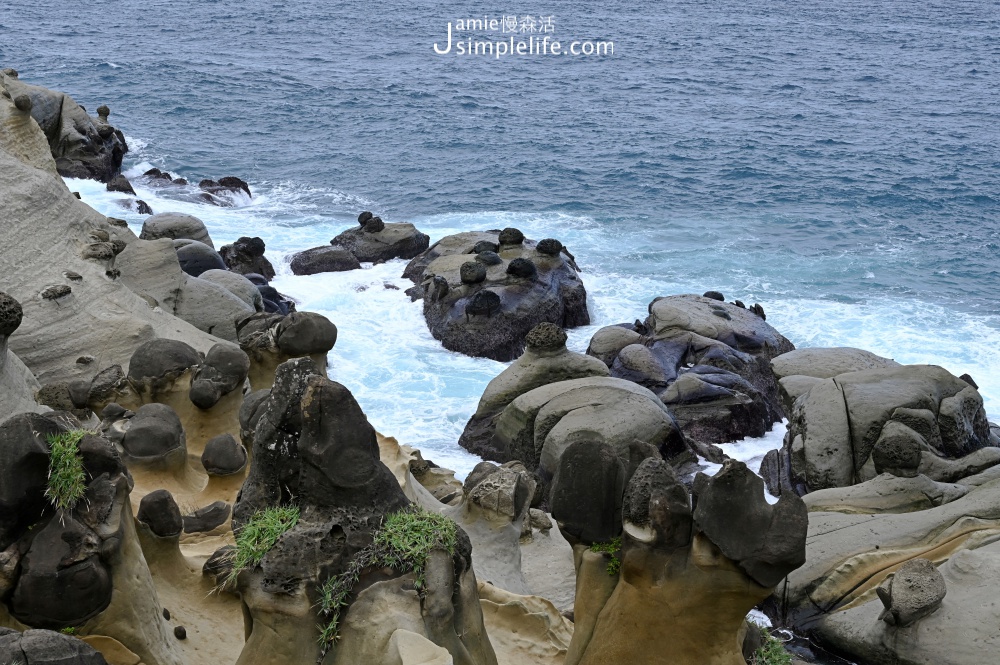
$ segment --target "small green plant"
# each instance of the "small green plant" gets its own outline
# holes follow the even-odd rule
[[[68,511],[73,509],[86,492],[86,479],[82,459],[79,453],[79,443],[89,433],[83,430],[73,430],[63,433],[46,437],[50,447],[50,461],[47,488],[45,494],[54,507],[61,511]]]
[[[621,537],[617,537],[605,543],[595,543],[591,545],[590,551],[597,553],[602,553],[610,556],[606,569],[607,573],[612,576],[616,575],[620,572],[621,566],[621,559],[619,555],[622,547],[622,541]]]
[[[365,569],[387,567],[400,572],[415,572],[415,587],[422,595],[425,584],[424,570],[428,556],[433,549],[441,548],[453,555],[457,542],[457,529],[455,523],[447,517],[418,508],[401,511],[387,516],[379,529],[374,532],[372,543],[358,553],[344,572],[327,580],[320,588],[320,615],[328,621],[320,627],[321,634],[320,641],[325,651],[339,638],[338,625],[350,594]]]
[[[232,554],[232,568],[222,586],[225,586],[235,581],[239,574],[243,571],[257,566],[282,535],[296,525],[300,516],[300,509],[296,506],[283,506],[279,507],[271,507],[258,511],[236,532],[235,549]]]
[[[67,635],[71,635],[71,636],[76,634],[76,628],[71,626],[69,626],[61,629],[60,628],[60,633]]]
[[[776,638],[765,629],[761,628],[761,633],[764,641],[761,647],[756,650],[752,658],[750,665],[791,665],[792,661],[792,657],[785,649],[782,641]]]

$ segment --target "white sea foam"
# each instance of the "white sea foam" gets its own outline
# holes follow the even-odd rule
[[[195,215],[205,222],[217,247],[244,235],[259,235],[267,241],[267,254],[279,272],[273,286],[298,300],[302,309],[321,312],[335,322],[341,332],[330,357],[331,377],[350,387],[373,424],[381,431],[422,449],[427,458],[456,470],[462,478],[478,460],[458,447],[456,441],[487,383],[503,369],[504,364],[447,352],[431,337],[423,320],[420,303],[411,303],[403,291],[412,284],[400,278],[405,262],[396,261],[354,272],[293,276],[286,263],[292,253],[328,243],[336,234],[354,225],[357,211],[376,207],[366,200],[337,191],[286,183],[251,183],[255,196],[232,207],[218,207],[195,201],[175,200],[171,189],[155,188],[133,181],[137,194],[157,212],[176,211]],[[995,317],[983,317],[916,300],[871,299],[859,304],[799,297],[762,282],[749,268],[731,296],[764,303],[769,321],[798,346],[855,346],[908,363],[939,364],[956,374],[970,373],[979,384],[989,413],[1000,411],[1000,324]],[[557,235],[575,254],[588,290],[593,325],[569,331],[569,347],[582,352],[598,327],[645,318],[649,301],[655,296],[705,291],[713,266],[652,269],[642,263],[643,252],[658,252],[655,248],[628,249],[647,241],[626,236],[623,230],[604,228],[589,217],[550,213],[478,212],[408,218],[435,240],[458,231],[516,226],[533,238]],[[138,234],[144,216],[120,208],[121,194],[106,192],[102,183],[70,179],[66,183],[88,203],[105,214],[125,218]],[[756,471],[765,451],[780,446],[784,428],[779,425],[768,436],[722,446],[729,454],[748,463]],[[127,171],[133,178],[155,164],[148,158]],[[698,260],[685,254],[677,262]]]

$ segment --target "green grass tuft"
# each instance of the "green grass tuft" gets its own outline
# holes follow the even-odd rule
[[[792,657],[784,648],[783,642],[773,636],[764,629],[760,629],[765,642],[753,655],[750,665],[791,665],[792,661]]]
[[[381,526],[373,535],[373,542],[357,554],[343,573],[331,578],[320,587],[320,615],[328,621],[320,627],[321,635],[320,640],[325,652],[339,638],[338,625],[350,594],[365,569],[387,567],[402,573],[412,572],[416,574],[415,585],[419,593],[423,593],[425,583],[424,570],[428,556],[433,549],[440,548],[454,555],[457,542],[457,527],[450,518],[417,508],[402,511],[388,515]]]
[[[232,554],[232,569],[222,586],[234,583],[240,572],[257,566],[282,535],[296,525],[300,516],[300,509],[296,506],[283,506],[281,507],[271,507],[258,511],[236,532],[235,549]]]
[[[48,480],[45,495],[56,509],[63,511],[68,511],[73,509],[86,492],[86,477],[81,456],[79,452],[79,444],[88,433],[83,430],[73,430],[68,432],[47,437],[50,448],[50,462]]]
[[[76,628],[71,626],[60,629],[60,633],[71,636],[76,634]]]
[[[619,555],[622,547],[622,541],[621,537],[617,537],[605,543],[595,543],[591,545],[590,551],[609,555],[610,558],[606,568],[607,573],[612,576],[616,575],[620,572],[621,566],[621,559]]]

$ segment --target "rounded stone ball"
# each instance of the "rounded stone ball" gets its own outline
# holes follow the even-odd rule
[[[498,240],[501,245],[515,245],[522,244],[525,238],[523,234],[519,229],[509,227],[504,229],[500,232]]]
[[[20,111],[24,113],[28,113],[32,110],[33,104],[32,99],[27,95],[23,94],[15,97],[14,100],[15,107]]]
[[[500,310],[502,305],[502,300],[498,294],[488,289],[482,289],[474,294],[474,296],[466,303],[465,312],[467,316],[491,316]]]
[[[364,232],[371,233],[377,233],[383,231],[385,228],[385,222],[379,217],[373,217],[363,225]]]
[[[496,252],[499,250],[499,246],[497,244],[490,241],[483,240],[476,243],[473,247],[473,253],[476,254],[489,251],[490,252]]]
[[[486,265],[477,261],[470,261],[462,264],[460,268],[460,273],[461,281],[465,284],[474,284],[482,282],[486,279],[487,273]]]
[[[204,469],[211,475],[223,476],[238,473],[244,468],[247,462],[247,453],[244,447],[229,433],[223,433],[212,438],[207,442],[201,458]]]
[[[5,337],[10,335],[20,326],[23,316],[23,310],[21,304],[13,297],[3,292],[0,292],[0,335]]]
[[[475,260],[487,266],[492,266],[501,264],[503,261],[499,254],[493,251],[485,251],[477,254]]]
[[[359,225],[363,227],[368,221],[372,219],[374,215],[371,211],[362,211],[358,217],[358,221]]]
[[[175,637],[179,640],[185,640],[187,636],[186,629],[184,626],[177,625],[173,630]]]
[[[725,298],[721,292],[715,291],[707,291],[702,296],[706,298],[724,302]]]
[[[527,347],[537,350],[554,350],[565,347],[568,337],[564,330],[560,326],[546,321],[535,326],[527,335],[525,339]]]
[[[515,277],[530,279],[537,275],[537,270],[534,263],[528,259],[522,258],[516,258],[508,265],[506,273]]]
[[[106,105],[102,105],[97,108],[97,113],[99,117],[107,118],[111,114],[110,108]]]
[[[539,241],[535,249],[540,253],[553,256],[558,256],[563,247],[562,243],[556,239],[549,238]]]
[[[183,520],[178,506],[170,492],[164,489],[160,489],[144,496],[140,503],[137,515],[137,519],[147,525],[154,534],[160,537],[169,537],[178,536],[183,528]]]

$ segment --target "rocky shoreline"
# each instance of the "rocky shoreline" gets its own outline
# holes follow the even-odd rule
[[[270,285],[276,273],[260,237],[243,237],[219,249],[197,216],[148,209],[120,171],[128,146],[103,105],[93,117],[66,95],[23,83],[13,69],[0,72],[0,207],[7,216],[0,293],[0,662],[193,665],[225,663],[552,664],[644,663],[760,665],[775,639],[745,618],[756,606],[772,621],[859,665],[987,663],[999,642],[988,583],[1000,561],[1000,428],[988,421],[975,381],[934,366],[902,365],[859,349],[797,349],[766,321],[765,309],[714,293],[656,297],[643,319],[598,329],[584,354],[566,349],[566,329],[590,324],[585,279],[569,249],[552,237],[532,241],[516,228],[465,231],[434,242],[412,225],[361,212],[357,227],[289,258],[294,275],[358,269],[361,264],[402,260],[431,335],[449,351],[513,362],[490,382],[457,443],[484,459],[464,481],[374,428],[349,390],[326,375],[337,358],[337,322],[307,311]],[[205,205],[231,205],[254,193],[240,177],[207,178],[195,185],[154,168],[141,177]],[[148,215],[137,237],[124,221],[99,214],[72,195],[60,176],[92,178],[123,194],[123,205]],[[759,436],[788,420],[784,442],[757,470],[727,456],[721,444]],[[788,646],[799,657],[815,662],[809,649]]]

